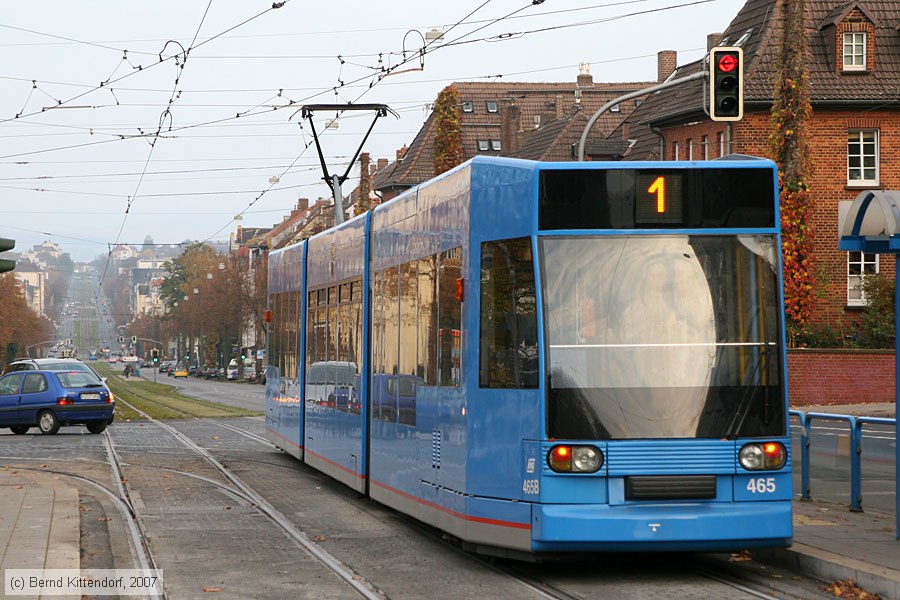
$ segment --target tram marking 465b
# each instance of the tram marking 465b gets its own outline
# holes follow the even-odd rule
[[[344,224],[270,255],[266,432],[276,445],[361,493],[448,532],[474,551],[515,556],[606,551],[720,551],[791,544],[791,490],[776,171],[771,161],[751,159],[685,163],[543,163],[513,159],[478,157]]]

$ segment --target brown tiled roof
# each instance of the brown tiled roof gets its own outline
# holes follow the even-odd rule
[[[900,21],[900,3],[895,0],[869,0],[865,2],[836,2],[832,0],[806,0],[808,4],[807,25],[810,55],[810,95],[813,106],[820,105],[854,103],[861,106],[897,102],[900,88],[900,40],[896,28]],[[736,44],[748,31],[750,36],[743,42],[745,105],[763,106],[771,104],[773,92],[773,80],[777,72],[780,30],[779,16],[780,0],[748,0],[724,32],[722,45]],[[876,66],[871,73],[841,74],[835,65],[836,58],[829,49],[827,36],[834,34],[827,26],[841,20],[856,7],[876,25]],[[633,122],[662,124],[689,114],[702,114],[704,80],[693,82],[654,94],[628,119]],[[707,68],[702,59],[679,67],[674,77],[679,78]]]
[[[500,140],[501,125],[500,112],[487,112],[487,102],[496,103],[498,110],[502,103],[514,103],[519,109],[519,130],[530,133],[543,121],[548,130],[534,132],[539,137],[523,135],[523,142],[515,156],[540,156],[542,160],[571,160],[570,148],[564,147],[573,133],[578,132],[573,141],[577,141],[589,116],[607,102],[621,95],[653,85],[649,82],[594,83],[580,87],[575,81],[554,83],[534,82],[454,82],[463,103],[471,103],[472,112],[462,112],[462,125],[464,160],[480,154],[500,155],[499,151],[478,151],[478,140]],[[403,160],[392,163],[378,171],[373,179],[373,189],[382,190],[391,186],[406,187],[415,185],[433,177],[433,140],[434,120],[432,112],[411,144]],[[622,104],[621,112],[607,112],[597,120],[592,133],[596,136],[605,137],[620,124],[634,106],[633,100]],[[554,116],[548,121],[543,115]],[[557,119],[566,122],[554,124]],[[540,144],[550,144],[542,149]],[[581,129],[576,128],[580,119]]]

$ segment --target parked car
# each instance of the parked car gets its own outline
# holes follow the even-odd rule
[[[231,359],[227,367],[226,372],[226,378],[229,380],[236,380],[238,372],[238,363],[237,359]]]
[[[77,358],[28,358],[26,359],[19,359],[9,363],[3,372],[4,375],[11,372],[27,370],[70,371],[81,371],[91,373],[103,383],[107,379],[98,374],[91,366]]]
[[[32,427],[37,426],[42,434],[55,434],[61,426],[85,424],[91,433],[100,434],[114,419],[114,397],[105,385],[89,372],[81,371],[24,370],[11,372],[0,377],[0,427],[8,427],[17,435],[25,434]]]
[[[176,378],[180,377],[187,378],[189,374],[188,368],[182,365],[177,365],[171,373]]]

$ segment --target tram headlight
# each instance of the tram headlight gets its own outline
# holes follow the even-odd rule
[[[742,466],[748,470],[776,470],[782,468],[785,463],[787,454],[784,445],[779,442],[763,442],[761,443],[750,443],[742,447],[739,453],[739,460]]]
[[[555,472],[593,473],[599,470],[603,463],[603,454],[599,449],[593,446],[580,446],[558,445],[552,448],[548,454],[548,466]]]

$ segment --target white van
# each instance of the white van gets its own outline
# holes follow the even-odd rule
[[[238,360],[234,358],[230,360],[230,361],[226,369],[226,380],[236,380],[238,373]]]

